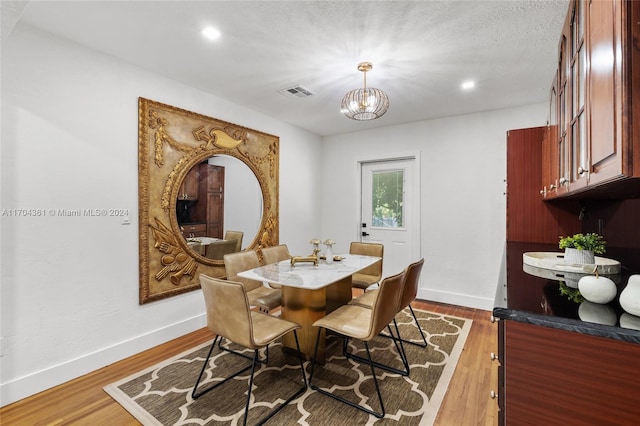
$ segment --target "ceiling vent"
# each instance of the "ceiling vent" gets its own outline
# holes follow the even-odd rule
[[[286,88],[278,90],[278,93],[282,94],[288,97],[306,98],[314,95],[314,93],[302,86],[298,84],[291,87]]]

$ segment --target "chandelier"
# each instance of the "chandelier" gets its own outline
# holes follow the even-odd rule
[[[376,88],[368,88],[366,82],[366,73],[372,69],[372,64],[369,62],[363,62],[358,64],[358,70],[364,73],[364,88],[352,90],[343,97],[341,104],[341,112],[349,118],[356,120],[371,120],[379,118],[387,112],[389,105],[389,99],[385,92]]]

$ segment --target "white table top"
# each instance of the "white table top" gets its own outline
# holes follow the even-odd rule
[[[297,263],[293,268],[289,260],[285,260],[278,263],[264,266],[250,270],[241,272],[238,275],[244,278],[278,284],[284,286],[294,287],[315,290],[320,289],[349,276],[371,265],[381,258],[378,257],[366,256],[361,255],[345,254],[343,260],[327,264],[324,260],[320,260],[318,266],[314,266],[313,263]]]
[[[187,238],[187,243],[191,243],[195,244],[199,243],[202,245],[208,245],[214,242],[221,241],[222,241],[222,239],[210,237],[194,237],[192,238]]]

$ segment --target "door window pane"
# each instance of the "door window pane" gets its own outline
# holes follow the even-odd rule
[[[403,169],[395,171],[372,172],[372,226],[390,228],[399,228],[403,227],[403,217],[404,173]]]

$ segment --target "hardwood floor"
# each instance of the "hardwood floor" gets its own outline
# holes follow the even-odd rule
[[[138,425],[141,424],[102,390],[104,386],[186,350],[200,343],[210,341],[212,337],[209,331],[204,328],[171,341],[15,403],[0,408],[0,424],[5,425]],[[438,426],[463,425],[497,425],[497,402],[489,398],[490,390],[497,390],[497,364],[490,361],[490,353],[497,351],[497,325],[490,322],[490,312],[481,310],[427,302],[417,301],[411,305],[417,308],[472,319],[473,325],[435,423]]]

